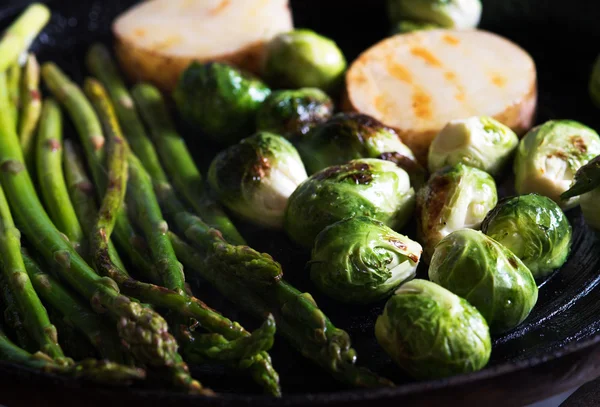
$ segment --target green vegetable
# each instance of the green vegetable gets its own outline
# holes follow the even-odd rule
[[[11,104],[11,114],[13,117],[13,122],[15,123],[15,127],[17,127],[19,122],[20,102],[21,81],[22,71],[21,66],[18,60],[9,66],[7,73],[7,79],[8,91]]]
[[[581,196],[580,203],[584,218],[587,224],[596,229],[600,231],[600,212],[598,206],[599,201],[600,203],[600,188],[597,188]]]
[[[579,169],[575,175],[575,180],[570,189],[561,195],[561,199],[566,200],[573,197],[580,196],[580,203],[584,218],[589,225],[596,229],[600,230],[600,211],[598,211],[598,200],[600,197],[600,156],[597,156]]]
[[[353,217],[341,221],[327,227],[317,236],[310,261],[311,271],[311,278],[317,287],[331,297],[343,302],[356,303],[369,303],[385,298],[402,283],[414,278],[422,251],[421,246],[407,237],[397,233],[380,222],[366,217]]]
[[[243,140],[218,154],[213,160],[209,169],[208,178],[211,186],[219,196],[222,203],[235,213],[244,218],[256,224],[272,228],[282,228],[284,213],[288,199],[294,191],[307,177],[306,171],[298,153],[292,144],[283,137],[268,132],[261,132]]]
[[[482,224],[482,231],[487,235],[513,252],[529,269],[535,278],[541,278],[550,274],[565,263],[570,252],[572,240],[572,228],[563,212],[557,204],[549,198],[534,194],[502,199],[495,208],[489,212]]]
[[[254,132],[257,112],[263,102],[271,92],[269,88],[257,78],[228,65],[220,63],[213,63],[201,64],[194,62],[182,73],[173,94],[176,106],[183,119],[202,132],[208,137],[221,144],[232,144]]]
[[[311,247],[317,235],[326,227],[343,219],[354,216],[367,216],[380,221],[395,230],[402,228],[414,211],[415,193],[410,183],[408,174],[391,162],[377,159],[360,159],[351,161],[347,164],[329,167],[314,174],[300,185],[289,198],[285,213],[284,227],[288,235],[297,243],[307,248]]]
[[[50,11],[46,5],[39,3],[33,3],[26,8],[12,23],[5,31],[0,40],[0,72],[5,72],[10,65],[18,60],[19,56],[26,52],[31,43],[47,23],[50,18]]]
[[[589,82],[588,89],[590,97],[593,103],[600,109],[600,56],[598,56],[595,61],[593,67],[590,77]]]
[[[271,40],[266,47],[266,55],[263,70],[263,74],[269,84],[278,88],[294,89],[312,87],[319,88],[328,93],[336,92],[342,83],[347,64],[345,57],[334,41],[307,29],[298,29],[293,31],[280,34]]]
[[[481,19],[482,7],[481,0],[387,0],[388,13],[391,21],[395,23],[405,19],[423,23],[435,24],[444,28],[463,29],[469,29],[477,27]]]
[[[505,167],[519,143],[517,135],[508,127],[490,117],[482,116],[452,121],[445,126],[432,142],[429,149],[428,162],[430,172],[435,172],[446,166],[461,163],[478,168],[489,173],[493,176],[498,176]]]
[[[493,178],[484,171],[460,163],[452,167],[446,167],[432,175],[425,186],[417,193],[417,229],[418,239],[424,246],[424,259],[429,262],[436,245],[446,236],[455,231],[464,228],[479,229],[484,218],[497,204],[498,198],[496,186]]]
[[[529,131],[519,144],[514,164],[516,192],[520,195],[535,193],[549,197],[566,210],[579,205],[579,197],[575,196],[567,200],[562,200],[561,195],[571,187],[576,173],[581,167],[600,154],[600,138],[596,131],[578,122],[567,120],[560,120],[547,122]]]
[[[454,232],[447,236],[437,245],[430,264],[429,276],[431,280],[463,298],[478,309],[486,320],[492,332],[500,333],[516,327],[525,320],[537,302],[538,289],[533,276],[529,270],[517,256],[498,242],[478,231],[467,229],[463,229]]]
[[[414,155],[408,147],[403,144],[396,132],[369,116],[357,113],[339,113],[328,121],[318,126],[298,142],[298,150],[310,175],[330,166],[344,164],[354,159],[365,158],[375,158],[385,153],[399,153],[414,160]]]
[[[257,120],[257,129],[260,131],[266,131],[281,135],[289,139],[305,135],[313,128],[326,121],[332,116],[334,108],[333,102],[329,96],[318,88],[304,88],[296,90],[282,90],[273,92],[264,102],[258,111]]]
[[[430,30],[439,29],[444,28],[437,24],[427,23],[416,21],[407,20],[403,20],[394,24],[391,31],[392,35],[399,34],[409,33],[417,31]]]
[[[33,152],[35,133],[36,128],[41,115],[42,103],[39,87],[40,75],[40,69],[35,55],[29,54],[23,70],[23,75],[21,91],[21,108],[19,114],[18,132],[21,146],[29,168],[32,171],[32,164],[35,157]]]
[[[445,289],[429,281],[416,279],[401,286],[387,302],[382,315],[378,317],[375,328],[375,333],[378,343],[392,358],[400,368],[416,379],[437,379],[477,371],[485,367],[491,355],[491,340],[488,325],[480,313],[465,300]]]
[[[71,201],[68,192],[63,172],[62,136],[62,114],[58,105],[54,99],[44,100],[38,133],[36,151],[36,165],[39,187],[46,208],[51,218],[58,230],[65,234],[76,250],[81,252],[81,245],[84,239],[84,235]]]

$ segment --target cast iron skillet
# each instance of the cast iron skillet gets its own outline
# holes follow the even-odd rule
[[[303,290],[310,291],[334,323],[348,331],[358,352],[360,362],[398,383],[396,388],[369,390],[348,389],[331,379],[328,374],[300,356],[280,338],[271,353],[280,375],[285,396],[279,400],[261,396],[248,378],[215,366],[204,366],[194,370],[195,377],[222,395],[212,399],[196,398],[153,388],[118,389],[97,387],[34,372],[6,364],[0,365],[0,402],[12,407],[21,404],[29,406],[76,402],[88,405],[152,402],[168,405],[195,404],[205,406],[298,406],[302,405],[355,406],[376,403],[383,405],[437,405],[450,402],[464,405],[509,406],[526,404],[579,385],[600,375],[600,242],[597,235],[584,223],[578,209],[567,214],[574,228],[574,246],[568,264],[542,284],[538,304],[527,321],[513,331],[495,339],[492,358],[487,370],[446,380],[416,383],[403,376],[376,344],[373,331],[374,320],[381,312],[383,303],[368,307],[341,306],[319,294],[307,280],[304,265],[307,259],[280,234],[259,231],[247,225],[239,225],[253,247],[270,253],[283,264],[287,279]],[[537,64],[540,90],[538,122],[554,119],[575,119],[600,130],[600,112],[593,107],[587,95],[587,82],[592,62],[600,49],[592,45],[600,43],[599,3],[586,0],[485,0],[482,28],[501,34],[518,43],[532,54]],[[110,41],[110,24],[114,17],[132,4],[134,0],[48,0],[53,12],[52,21],[32,47],[40,58],[57,62],[78,81],[86,75],[82,62],[84,52],[92,41]],[[336,39],[350,61],[362,51],[387,35],[388,26],[382,0],[292,0],[296,26],[309,27]],[[195,288],[199,297],[250,329],[259,323],[241,312],[200,282]],[[217,148],[206,144],[192,132],[183,129],[200,165],[205,167]],[[6,25],[21,9],[26,2],[18,1],[0,8],[0,25]],[[500,187],[503,195],[512,195],[511,180],[507,179]]]

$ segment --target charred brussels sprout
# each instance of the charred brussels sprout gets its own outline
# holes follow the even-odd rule
[[[360,159],[338,166],[329,167],[313,175],[300,185],[289,198],[285,214],[284,227],[287,233],[295,242],[307,248],[312,247],[315,237],[326,227],[343,219],[355,216],[367,216],[380,221],[394,229],[399,229],[404,225],[414,210],[414,189],[411,187],[408,174],[392,162],[375,159]]]
[[[425,186],[420,190],[417,196],[417,207],[418,237],[425,249],[425,261],[429,260],[437,243],[452,232],[465,228],[478,229],[488,212],[496,206],[498,199],[496,186],[493,178],[486,172],[460,163],[452,167],[446,167],[432,175]]]
[[[282,137],[266,132],[262,132],[249,137],[219,153],[213,160],[209,169],[208,177],[211,186],[217,193],[223,204],[240,216],[256,224],[272,228],[281,228],[284,212],[288,198],[300,183],[306,179],[307,175],[299,155],[291,143]]]
[[[525,320],[537,302],[538,289],[533,276],[530,271],[516,255],[502,245],[481,232],[469,229],[463,229],[454,232],[444,238],[436,247],[429,267],[429,279],[465,299],[479,310],[486,320],[492,332],[500,333],[515,327]]]
[[[319,124],[328,120],[333,115],[334,104],[330,97],[318,88],[305,88],[304,89],[275,91],[265,100],[258,112],[257,119],[257,129],[263,131],[267,131],[279,134],[289,139],[307,134],[313,128]]]
[[[575,182],[570,189],[561,195],[562,200],[566,200],[576,196],[580,196],[580,204],[586,222],[595,229],[600,230],[600,210],[598,210],[600,199],[600,156],[598,156],[579,169],[575,176]]]
[[[377,340],[380,345],[402,369],[414,378],[420,380],[443,378],[480,370],[488,363],[491,353],[491,340],[488,325],[478,310],[463,299],[430,281],[416,279],[402,285],[388,301],[381,316],[377,319],[375,330]]]
[[[435,24],[445,28],[466,29],[475,28],[480,22],[482,10],[482,5],[480,0],[387,0],[389,18],[393,23],[405,20]]]
[[[408,147],[403,144],[396,132],[370,116],[357,113],[339,113],[328,121],[318,126],[305,137],[298,142],[298,149],[307,168],[307,171],[311,174],[329,166],[343,164],[355,159],[364,158],[375,158],[385,153],[396,152],[414,160],[414,155]]]
[[[266,57],[263,69],[263,73],[268,83],[279,88],[295,89],[309,87],[316,87],[328,92],[335,92],[342,83],[347,64],[345,57],[334,41],[307,29],[299,29],[286,33],[282,33],[270,41],[266,48]]]
[[[174,91],[173,96],[177,109],[185,121],[200,130],[216,142],[223,144],[229,144],[234,143],[251,134],[255,131],[255,116],[260,106],[271,92],[269,88],[257,78],[228,65],[220,63],[208,63],[202,65],[194,62],[183,72]]]
[[[405,236],[398,234],[381,222],[365,217],[356,217],[343,220],[327,227],[317,236],[312,252],[311,265],[311,279],[321,290],[331,297],[343,302],[356,303],[367,303],[383,299],[404,282],[414,278],[422,251],[421,246]]]
[[[488,214],[482,225],[483,232],[509,249],[527,266],[535,278],[541,278],[546,276],[562,266],[566,261],[570,251],[572,236],[572,228],[560,207],[551,199],[535,194],[531,194],[522,196],[504,199]]]
[[[467,119],[450,121],[434,139],[430,145],[428,159],[429,171],[434,172],[448,165],[463,163],[478,168],[495,176],[503,169],[520,142],[517,135],[508,127],[490,117],[472,117]]]
[[[530,193],[536,193],[549,197],[560,205],[564,209],[569,209],[579,204],[579,196],[573,197],[567,200],[561,200],[561,194],[568,190],[572,184],[576,173],[581,167],[600,154],[600,138],[594,130],[575,121],[561,120],[559,121],[550,121],[531,130],[520,142],[514,164],[515,178],[515,187],[518,194],[523,195]]]

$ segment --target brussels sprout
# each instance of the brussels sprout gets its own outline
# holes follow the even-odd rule
[[[275,91],[265,100],[258,112],[257,119],[257,129],[263,131],[267,131],[279,134],[289,139],[298,136],[305,135],[313,128],[319,124],[329,119],[333,114],[334,104],[330,97],[318,88],[304,88],[304,89]]]
[[[289,197],[297,187],[301,183],[306,179],[307,175],[299,155],[293,145],[283,137],[265,132],[260,132],[228,148],[217,155],[213,160],[209,168],[208,179],[211,186],[216,192],[224,205],[240,216],[256,224],[271,228],[281,228],[285,209]]]
[[[411,184],[416,191],[420,190],[423,185],[427,182],[427,172],[415,158],[411,158],[398,152],[389,152],[382,154],[376,158],[393,162],[408,173]]]
[[[319,88],[327,92],[335,92],[342,83],[347,64],[345,57],[334,41],[307,29],[299,29],[286,33],[282,33],[271,40],[266,48],[266,57],[263,69],[263,73],[268,83],[280,88],[297,89],[297,88],[314,87]]]
[[[396,132],[370,116],[358,113],[338,113],[328,121],[318,126],[298,142],[297,146],[309,174],[314,173],[329,166],[343,164],[351,160],[361,158],[375,158],[384,153],[397,152],[411,159],[415,159],[411,150],[403,144]]]
[[[417,227],[418,239],[424,246],[425,251],[424,260],[428,261],[433,253],[436,244],[446,236],[457,230],[465,228],[478,229],[488,212],[496,206],[498,199],[496,186],[493,178],[487,173],[476,168],[460,163],[452,167],[447,167],[433,174],[423,188],[417,193]]]
[[[405,20],[395,23],[392,29],[392,35],[398,34],[411,33],[409,32],[428,30],[441,29],[442,27],[440,25],[407,20]]]
[[[548,197],[555,201],[564,209],[569,209],[579,205],[579,197],[573,197],[567,200],[561,200],[561,194],[569,189],[579,168],[600,154],[600,138],[594,130],[578,122],[567,120],[550,121],[531,130],[521,141],[518,148],[514,165],[516,190],[519,195],[531,193],[537,193]]]
[[[194,61],[181,75],[173,95],[176,106],[183,119],[191,125],[196,127],[215,141],[224,144],[234,143],[254,132],[255,128],[255,117],[258,109],[262,103],[271,92],[269,88],[258,79],[229,65],[218,63],[199,64]]]
[[[600,210],[599,206],[600,200],[600,187],[598,187],[589,192],[586,193],[581,196],[580,201],[581,207],[586,223],[593,228],[600,231]]]
[[[477,27],[481,19],[482,5],[480,0],[387,0],[389,18],[394,23],[405,19],[428,23],[435,24],[445,28],[468,29]]]
[[[367,216],[380,221],[394,229],[399,229],[404,225],[413,212],[415,192],[410,183],[408,174],[392,162],[376,159],[358,159],[343,165],[329,167],[313,175],[300,185],[289,198],[285,214],[284,227],[288,235],[297,243],[307,248],[311,247],[316,236],[326,227],[343,219],[355,216]]]
[[[593,103],[600,109],[600,57],[599,55],[595,61],[589,82],[589,93]]]
[[[538,289],[532,273],[516,255],[496,241],[479,231],[463,229],[452,233],[439,242],[432,257],[429,270],[429,279],[465,299],[479,310],[486,320],[492,332],[500,333],[515,327],[525,320],[537,302]]]
[[[598,204],[600,201],[600,156],[597,156],[588,163],[580,168],[575,175],[575,181],[569,190],[562,194],[561,197],[563,201],[576,196],[580,196],[580,204],[585,219],[588,224],[594,228],[600,230],[600,210],[598,210]]]
[[[568,220],[559,206],[549,198],[534,194],[502,199],[495,208],[489,212],[482,224],[482,231],[490,237],[502,244],[520,258],[529,269],[535,278],[541,278],[546,276],[562,266],[566,261],[571,248],[572,230]]]
[[[381,222],[365,217],[353,217],[341,221],[327,227],[317,236],[312,252],[311,265],[311,279],[321,290],[331,297],[343,302],[360,303],[367,303],[383,299],[404,282],[414,278],[422,251],[421,245],[394,231]]]
[[[495,176],[502,170],[519,143],[517,135],[508,127],[490,117],[484,116],[450,121],[434,139],[430,145],[428,159],[429,171],[434,172],[448,165],[454,165],[460,162],[478,168]]]
[[[388,301],[382,315],[378,317],[375,328],[375,334],[379,344],[406,373],[419,380],[443,378],[480,370],[488,363],[491,353],[491,340],[488,325],[480,312],[466,301],[442,287],[425,280],[416,279],[402,285]]]

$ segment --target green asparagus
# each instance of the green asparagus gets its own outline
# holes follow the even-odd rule
[[[16,127],[19,120],[20,94],[20,87],[22,70],[18,60],[10,65],[7,71],[8,92],[11,105],[10,110],[14,122]]]
[[[145,371],[141,369],[120,365],[110,361],[100,361],[92,359],[88,359],[70,366],[59,365],[45,354],[41,352],[32,354],[16,345],[8,338],[4,332],[0,329],[0,360],[16,363],[32,369],[40,370],[46,372],[59,374],[91,381],[102,384],[119,385],[125,386],[130,384],[135,380],[141,380],[145,378]]]
[[[47,6],[40,3],[33,3],[24,10],[21,14],[6,30],[0,41],[0,72],[5,72],[10,65],[16,62],[19,57],[27,50],[34,39],[47,23],[50,17],[50,12]]]
[[[29,168],[32,172],[33,166],[34,156],[33,152],[35,133],[36,128],[41,115],[42,102],[41,101],[41,95],[39,90],[40,72],[39,66],[35,55],[29,54],[23,72],[23,78],[21,86],[21,107],[19,117],[18,132],[21,146]]]
[[[51,322],[55,325],[59,333],[59,343],[66,354],[72,359],[76,361],[79,361],[91,358],[97,359],[98,355],[96,350],[85,336],[84,336],[73,326],[71,322],[64,317],[61,312],[46,304]]]
[[[44,101],[37,138],[36,157],[36,166],[40,191],[46,208],[51,218],[58,230],[65,234],[75,249],[82,253],[80,248],[84,238],[83,232],[70,199],[63,174],[62,135],[62,114],[58,105],[53,99],[49,98]]]
[[[177,134],[158,90],[147,85],[150,89],[144,88],[133,92],[141,113],[146,119],[160,155],[165,163],[165,167],[179,193],[183,195],[191,206],[202,215],[210,225],[221,231],[229,242],[235,244],[245,244],[244,240],[217,203],[205,194],[202,194],[203,188],[201,176],[182,138]],[[107,48],[100,44],[95,44],[89,50],[86,60],[88,68],[105,86],[109,92],[119,120],[132,149],[144,164],[153,179],[162,182],[168,182],[167,176],[160,164],[157,153],[152,143],[148,138],[134,103],[116,66]]]
[[[4,311],[4,318],[6,325],[11,331],[13,333],[18,345],[28,351],[33,352],[37,351],[39,347],[26,330],[23,320],[19,313],[18,305],[16,304],[15,299],[5,279],[0,276],[0,291],[1,301]]]
[[[120,363],[125,362],[124,351],[117,333],[107,325],[105,320],[99,315],[91,310],[88,305],[84,304],[56,279],[50,275],[43,272],[36,262],[27,255],[23,256],[26,269],[35,289],[43,299],[47,303],[59,311],[78,330],[89,339],[90,343],[94,346],[102,357]]]

